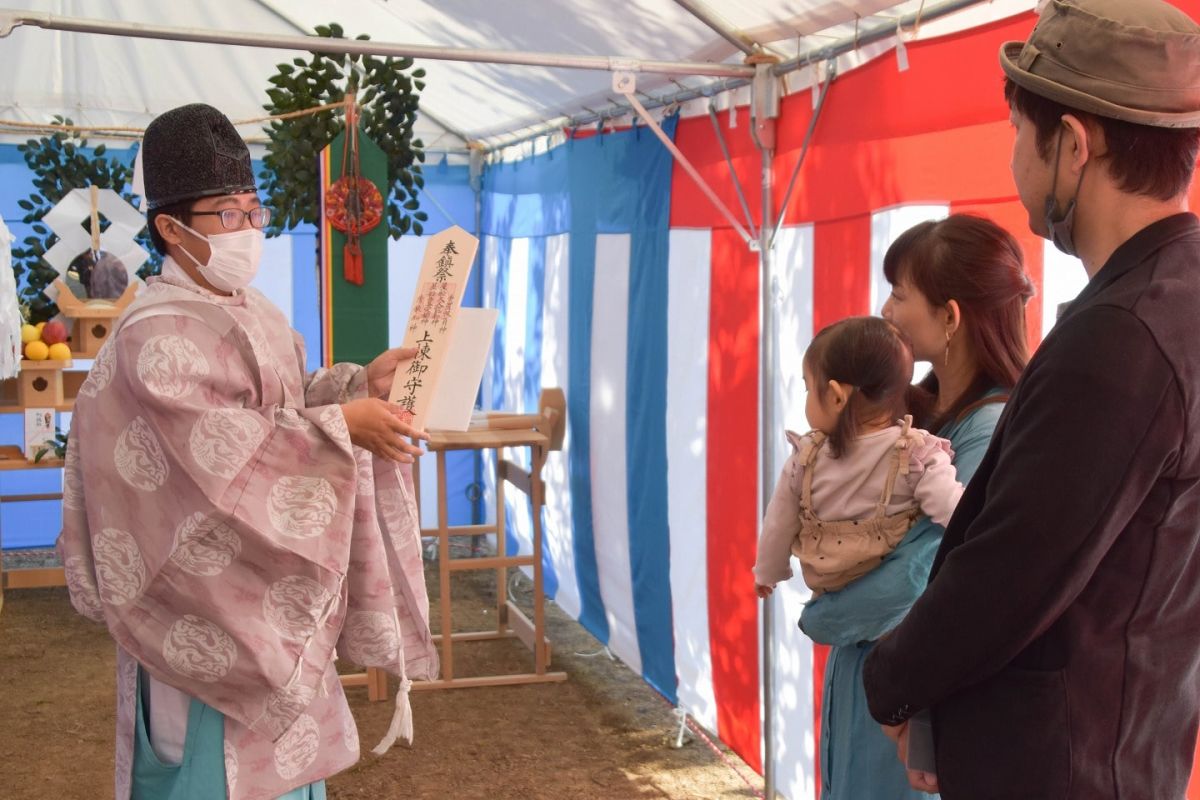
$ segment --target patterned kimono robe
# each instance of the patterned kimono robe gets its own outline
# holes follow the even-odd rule
[[[116,799],[129,798],[134,739],[136,667],[225,714],[225,764],[229,800],[272,798],[345,769],[359,759],[358,734],[334,667],[335,650],[356,663],[388,669],[402,678],[395,719],[380,752],[398,735],[411,739],[408,680],[435,678],[438,660],[429,631],[416,508],[409,473],[352,445],[339,404],[366,394],[365,369],[346,364],[304,375],[303,343],[278,310],[254,289],[223,298],[180,280],[157,279],[143,291],[100,352],[76,402],[64,477],[63,530],[58,543],[73,604],[86,618],[105,623],[118,645]]]

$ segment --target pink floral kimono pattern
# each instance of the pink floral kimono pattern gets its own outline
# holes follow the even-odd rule
[[[346,769],[360,757],[356,728],[334,668],[335,652],[358,664],[384,668],[402,678],[392,730],[376,752],[383,752],[397,736],[411,740],[410,679],[434,679],[439,664],[429,631],[418,522],[410,472],[352,446],[339,404],[365,395],[365,369],[346,364],[304,375],[303,343],[277,309],[255,289],[221,298],[194,286],[152,280],[101,350],[76,402],[64,477],[64,527],[58,543],[74,608],[89,619],[105,623],[118,645],[117,800],[129,798],[133,750],[136,667],[225,714],[226,774],[229,800],[265,800]]]

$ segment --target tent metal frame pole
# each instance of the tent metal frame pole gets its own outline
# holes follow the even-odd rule
[[[820,89],[802,144],[797,160],[783,197],[774,227],[775,233],[781,227],[789,204],[792,198],[797,179],[806,157],[819,119],[822,113],[830,87],[837,76],[837,59],[831,59],[827,62],[829,70],[825,80]],[[772,233],[772,243],[775,237]]]
[[[758,64],[751,106],[751,135],[761,155],[761,201],[759,235],[759,278],[760,288],[759,311],[760,328],[759,347],[759,400],[760,404],[758,470],[759,491],[757,520],[761,524],[772,493],[771,478],[771,446],[774,405],[775,318],[773,307],[771,246],[774,238],[772,203],[772,174],[779,100],[775,94],[776,81],[769,64]],[[774,669],[775,654],[774,619],[777,602],[774,593],[763,600],[761,620],[762,658],[761,672],[763,705],[764,793],[766,800],[776,800],[776,759],[774,709],[775,702]]]
[[[796,57],[775,65],[772,70],[777,77],[802,69],[815,63],[849,53],[864,46],[896,36],[898,28],[912,28],[919,19],[923,24],[992,0],[944,0],[944,2],[928,5],[920,15],[914,12],[876,25],[864,26],[857,37],[852,36],[805,52]],[[618,104],[609,107],[574,115],[567,115],[532,126],[521,128],[508,138],[503,134],[484,138],[494,143],[487,144],[487,152],[493,152],[564,129],[588,126],[600,121],[626,116],[632,111],[629,107]],[[746,87],[753,81],[748,77],[732,77],[695,87],[659,95],[644,104],[650,110],[674,105]]]
[[[0,37],[7,37],[16,27],[31,26],[51,30],[188,42],[208,43],[329,53],[405,57],[426,59],[610,71],[626,71],[673,75],[702,75],[718,77],[752,76],[753,69],[744,65],[702,62],[642,60],[636,58],[460,48],[380,42],[370,40],[338,39],[312,35],[298,36],[268,35],[206,29],[147,25],[6,9],[0,11]]]
[[[729,27],[706,6],[698,0],[675,0],[676,3],[747,56],[756,53],[755,45],[737,32]]]
[[[714,107],[710,103],[708,112],[712,126],[730,174],[731,180],[746,221],[747,227],[755,238],[759,236],[755,226],[741,183],[734,165]]]
[[[683,153],[679,149],[658,123],[641,104],[634,94],[634,86],[628,85],[625,95],[635,111],[667,149],[677,163],[692,179],[713,205],[725,218],[746,244],[754,251],[759,247],[759,240],[741,225],[734,214],[721,200]]]

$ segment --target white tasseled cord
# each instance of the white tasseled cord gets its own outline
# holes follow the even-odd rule
[[[403,740],[406,745],[412,745],[414,731],[410,695],[412,681],[408,679],[406,673],[402,629],[394,609],[393,618],[396,632],[400,639],[396,660],[398,666],[399,686],[396,696],[394,713],[388,731],[380,742],[372,751],[376,756],[382,756],[388,751],[398,738]]]
[[[406,745],[411,745],[413,738],[413,723],[410,696],[412,681],[402,676],[395,700],[396,707],[388,730],[383,739],[372,751],[375,755],[382,756],[390,749],[397,739],[401,739]]]

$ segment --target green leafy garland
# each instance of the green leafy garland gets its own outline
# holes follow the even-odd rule
[[[383,150],[388,160],[389,197],[387,219],[390,235],[395,239],[410,231],[420,235],[428,215],[419,210],[417,193],[424,184],[420,166],[424,161],[423,142],[413,136],[424,69],[408,71],[413,59],[313,53],[311,59],[295,58],[291,64],[278,64],[278,73],[270,78],[269,103],[263,106],[273,116],[341,102],[349,94],[359,92],[361,130]],[[319,214],[318,155],[346,125],[341,108],[272,121],[267,129],[270,141],[260,177],[274,213],[270,233],[274,236],[303,222],[317,224]],[[335,23],[314,29],[320,37],[344,38],[343,29]],[[357,39],[370,39],[365,33]]]
[[[77,132],[64,130],[38,139],[31,139],[18,147],[34,176],[35,192],[17,203],[26,213],[21,221],[32,225],[33,234],[24,238],[20,247],[13,247],[12,262],[24,316],[32,324],[51,319],[58,314],[58,308],[43,292],[58,276],[58,272],[42,258],[59,239],[42,221],[43,217],[72,190],[93,185],[114,190],[129,203],[136,205],[135,196],[128,188],[132,182],[132,169],[115,158],[105,158],[106,146],[100,143],[88,154],[86,138]],[[147,230],[143,229],[135,240],[152,255],[137,274],[143,278],[157,273],[162,260],[154,249]],[[72,126],[71,120],[56,115],[51,125]],[[90,219],[84,219],[81,224],[90,233]]]

